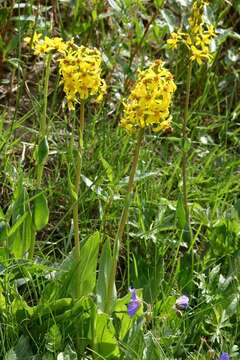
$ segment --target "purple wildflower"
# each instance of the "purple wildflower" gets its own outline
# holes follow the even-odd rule
[[[226,352],[222,352],[220,359],[221,360],[230,360],[229,354]]]
[[[189,304],[189,300],[188,296],[184,295],[183,295],[177,299],[175,305],[176,309],[179,310],[183,310],[187,309],[187,308]]]
[[[134,316],[140,305],[140,301],[137,297],[135,288],[129,288],[129,290],[131,294],[131,299],[128,305],[128,313],[130,317]]]

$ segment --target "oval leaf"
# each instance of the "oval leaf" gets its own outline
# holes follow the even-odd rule
[[[47,225],[49,218],[49,212],[47,200],[44,194],[40,192],[34,200],[33,216],[33,220],[36,230],[38,231],[40,230]]]

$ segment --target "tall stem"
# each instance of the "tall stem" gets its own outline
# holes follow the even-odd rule
[[[105,313],[111,313],[113,300],[114,283],[115,281],[117,265],[119,254],[120,244],[121,244],[124,231],[128,216],[129,209],[134,182],[134,177],[136,172],[139,156],[140,148],[142,141],[144,133],[144,129],[140,129],[138,135],[137,141],[133,155],[133,158],[129,176],[127,192],[125,198],[124,206],[119,223],[118,230],[115,238],[113,252],[112,270],[111,271],[108,286],[107,293],[107,297],[105,307]]]
[[[187,184],[187,161],[188,157],[187,140],[187,125],[189,110],[189,102],[190,94],[191,82],[192,66],[192,62],[190,61],[188,68],[186,87],[186,93],[184,111],[183,117],[182,136],[183,143],[182,148],[182,171],[183,193],[183,198],[185,214],[188,225],[189,223],[189,214],[188,205]]]
[[[52,55],[48,53],[46,60],[46,67],[44,79],[44,88],[43,107],[43,111],[41,116],[40,117],[40,124],[39,137],[38,144],[42,143],[41,142],[47,134],[47,113],[48,95],[48,91],[50,72],[51,67],[50,69]],[[45,161],[47,159],[44,159],[44,160],[38,163],[37,164],[37,185],[38,189],[41,186],[43,170]]]
[[[37,151],[38,151],[36,163],[36,180],[37,190],[41,187],[44,165],[48,155],[48,145],[46,135],[47,137],[47,114],[48,96],[49,76],[50,78],[51,63],[52,55],[48,54],[46,58],[46,65],[44,77],[43,111],[40,117],[40,124],[38,140],[38,147]],[[36,230],[32,224],[32,239],[31,244],[29,250],[29,256],[28,254],[29,259],[33,259],[35,246],[35,242]],[[43,157],[39,155],[40,151],[44,153]],[[44,146],[40,150],[40,146]]]
[[[77,269],[75,283],[76,284],[75,289],[75,294],[76,298],[80,298],[80,284],[79,280],[80,276],[80,269],[79,265],[80,261],[80,243],[78,213],[78,203],[80,183],[81,171],[82,161],[83,147],[83,143],[84,121],[85,123],[84,116],[84,103],[82,102],[80,106],[80,116],[78,130],[79,128],[78,145],[76,160],[75,185],[75,193],[77,196],[77,202],[74,198],[75,202],[73,208],[73,216],[74,234],[75,254],[75,258],[77,265]]]
[[[80,184],[81,174],[82,161],[83,151],[83,135],[85,122],[84,113],[84,102],[81,102],[80,109],[80,115],[78,127],[78,142],[76,158],[75,184],[75,192],[78,201],[74,198],[73,214],[74,236],[75,251],[74,256],[75,254],[76,268],[76,275],[74,280],[75,288],[75,299],[77,300],[81,297],[80,278],[81,273],[80,264],[80,259],[81,251],[80,246],[79,223],[79,212],[78,214]],[[78,324],[76,327],[76,347],[79,360],[81,357],[81,341],[78,330]]]

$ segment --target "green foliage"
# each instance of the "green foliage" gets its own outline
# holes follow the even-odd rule
[[[100,310],[104,311],[105,306],[107,299],[107,292],[110,275],[112,263],[112,257],[110,244],[110,240],[106,239],[105,243],[104,243],[101,255],[99,261],[99,273],[96,288],[97,303]],[[116,291],[115,289],[114,293],[115,301],[116,299]],[[114,303],[114,298],[113,301]]]
[[[46,196],[42,193],[38,193],[40,194],[37,194],[33,202],[33,219],[34,225],[37,231],[41,230],[47,225],[49,218],[49,211]]]

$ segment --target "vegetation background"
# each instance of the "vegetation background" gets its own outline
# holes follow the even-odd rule
[[[228,352],[232,359],[239,359],[240,329],[240,197],[240,152],[239,121],[240,69],[239,34],[240,4],[238,0],[211,0],[204,17],[215,26],[217,35],[212,44],[213,60],[211,64],[193,65],[187,133],[188,139],[188,169],[187,174],[188,198],[192,236],[187,228],[182,197],[181,161],[182,157],[182,120],[185,95],[188,58],[184,49],[170,50],[166,44],[171,32],[187,21],[192,4],[190,0],[89,0],[15,1],[0,1],[0,220],[0,359],[7,359],[147,359],[218,359],[222,351]],[[39,136],[39,126],[46,101],[46,75],[43,58],[35,56],[23,39],[36,31],[49,36],[59,36],[66,40],[74,38],[75,43],[100,49],[103,60],[103,75],[109,88],[100,106],[89,100],[85,113],[84,150],[79,200],[79,222],[82,247],[81,278],[82,296],[76,302],[71,295],[72,280],[76,277],[76,265],[72,259],[73,237],[71,180],[75,167],[74,142],[77,135],[74,127],[79,114],[79,108],[70,116],[67,110],[56,62],[51,64],[47,95],[48,145],[42,150],[45,163],[41,187],[36,185],[36,152]],[[100,311],[112,260],[111,249],[124,201],[134,139],[118,126],[122,113],[122,101],[127,97],[136,77],[136,71],[160,57],[174,76],[177,86],[171,111],[173,132],[166,137],[146,130],[135,179],[135,186],[126,229],[120,250],[116,281],[118,299],[111,315]],[[127,308],[130,298],[127,290],[131,286],[137,289],[138,297],[142,299],[141,307],[133,318],[128,317]],[[184,294],[190,298],[190,305],[185,311],[175,312],[174,307],[177,298]],[[35,248],[31,256],[32,244]]]

